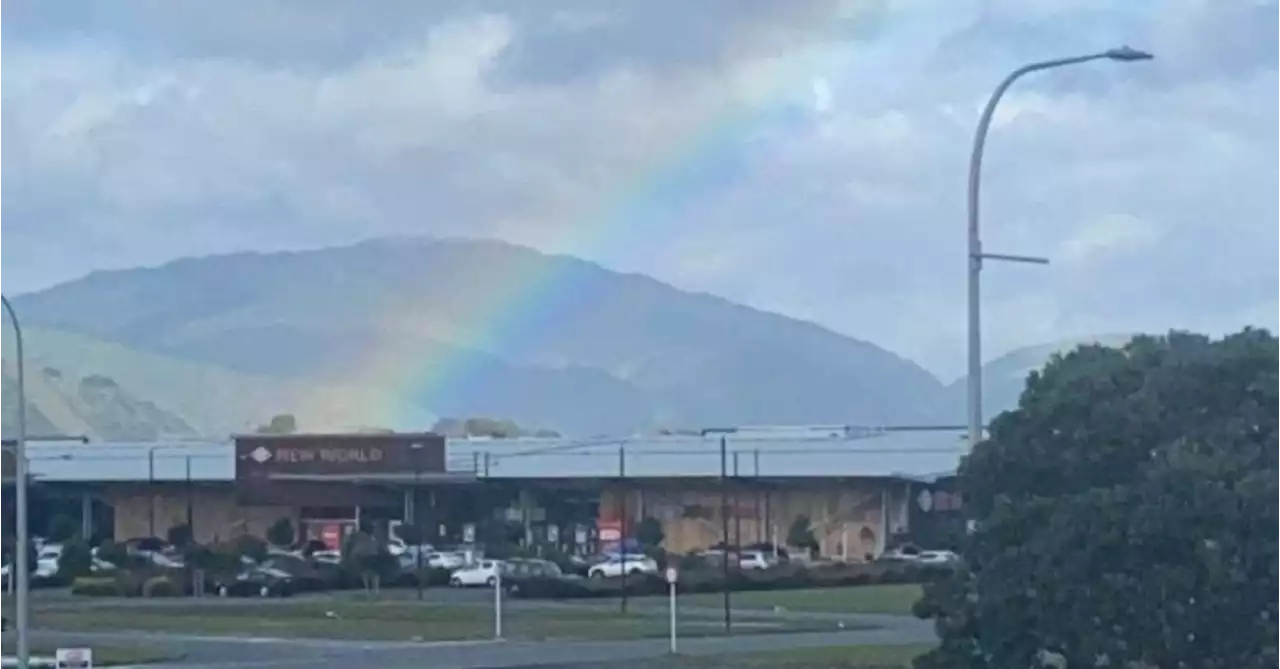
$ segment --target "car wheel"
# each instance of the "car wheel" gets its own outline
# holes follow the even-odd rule
[[[263,585],[259,587],[258,593],[260,597],[270,597],[272,593],[270,587],[266,585]]]
[[[229,589],[226,585],[222,585],[217,587],[217,595],[224,598],[229,596]]]
[[[491,576],[487,578],[485,582],[486,586],[493,588],[496,584],[496,578]]]
[[[451,587],[459,588],[463,586],[460,578],[454,577],[450,579],[450,583]]]
[[[634,568],[629,571],[630,576],[631,575],[641,575],[644,571],[638,568]]]
[[[589,572],[589,577],[593,579],[604,579],[604,574],[602,570],[597,570]]]

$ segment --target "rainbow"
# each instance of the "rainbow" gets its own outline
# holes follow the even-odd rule
[[[554,217],[556,233],[539,246],[589,257],[641,245],[635,240],[643,235],[645,246],[652,249],[654,239],[676,239],[678,231],[665,227],[699,198],[721,186],[734,183],[749,167],[742,158],[741,139],[763,129],[784,140],[788,132],[806,129],[812,118],[813,83],[819,77],[838,82],[883,68],[881,48],[869,39],[885,29],[889,12],[886,0],[863,0],[857,17],[808,10],[801,23],[820,35],[836,28],[844,32],[838,42],[772,59],[754,78],[753,92],[697,118],[684,120],[681,128],[656,145],[638,167],[618,175],[615,185],[574,212],[560,212]],[[422,350],[422,334],[441,340],[440,325],[415,304],[387,304],[380,329],[387,334],[343,374],[345,393],[319,390],[295,403],[300,422],[309,429],[328,418],[358,417],[357,425],[423,430],[434,417],[428,409],[452,394],[468,392],[480,355],[435,355]],[[506,351],[516,338],[526,338],[545,331],[552,317],[568,312],[576,297],[572,279],[544,266],[537,268],[496,268],[483,286],[468,286],[466,314],[451,314],[450,330],[443,339],[469,351]],[[895,8],[894,25],[925,25],[928,21],[912,21]],[[772,147],[753,147],[755,161]],[[859,23],[852,43],[847,33],[851,22]]]

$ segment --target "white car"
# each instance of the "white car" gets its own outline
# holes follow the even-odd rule
[[[773,567],[777,565],[777,561],[774,556],[763,551],[753,550],[749,550],[738,553],[738,568],[744,570],[765,570]]]
[[[59,564],[63,548],[62,544],[44,544],[37,550],[35,571],[31,573],[33,577],[48,578],[58,574]],[[90,565],[94,571],[100,571],[104,567],[113,568],[115,566],[98,559],[94,556]],[[6,583],[12,568],[10,564],[4,564],[0,571],[0,576]]]
[[[625,555],[614,555],[603,561],[592,566],[587,573],[590,578],[601,578],[621,576],[625,573],[629,575],[644,574],[657,574],[659,570],[657,563],[646,555],[627,554]]]
[[[485,586],[492,587],[497,583],[501,573],[505,572],[505,565],[502,561],[485,559],[473,566],[455,570],[450,577],[450,584],[455,587],[462,587]]]
[[[466,565],[466,557],[462,554],[454,552],[431,552],[424,555],[424,564],[431,568],[454,570],[462,568]]]
[[[914,560],[917,564],[936,565],[952,564],[961,560],[956,553],[948,550],[938,550],[936,551],[921,551]]]

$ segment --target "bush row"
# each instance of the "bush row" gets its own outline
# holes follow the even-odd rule
[[[106,597],[163,597],[189,595],[193,594],[193,572],[189,570],[150,568],[118,569],[105,574],[77,577],[71,584],[71,592],[76,595]],[[316,592],[364,588],[365,584],[360,574],[356,571],[327,563],[298,560],[288,571],[293,575],[294,592]],[[415,587],[420,579],[425,587],[448,586],[450,572],[444,569],[428,568],[417,574],[406,572],[395,575],[391,580],[382,582],[383,587]],[[205,571],[205,592],[211,593],[214,588],[214,574]]]
[[[840,587],[881,584],[922,583],[935,580],[949,573],[949,568],[937,566],[901,565],[888,566],[874,563],[826,565],[815,567],[788,565],[761,571],[730,571],[728,582],[732,591],[779,590],[826,587]],[[628,596],[664,595],[668,587],[662,575],[638,574],[622,578],[590,579],[537,577],[508,580],[507,585],[514,596],[533,599],[566,599],[619,597],[625,591]],[[706,593],[723,592],[726,583],[723,572],[710,570],[681,571],[678,587],[682,593]]]

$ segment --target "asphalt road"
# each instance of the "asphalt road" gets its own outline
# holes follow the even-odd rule
[[[667,640],[598,641],[592,642],[461,642],[415,643],[246,638],[163,634],[115,633],[76,633],[37,631],[32,634],[38,642],[62,645],[90,645],[97,643],[140,643],[169,649],[186,655],[183,661],[165,665],[149,665],[155,669],[245,669],[261,667],[279,669],[356,669],[365,667],[384,669],[455,669],[555,667],[659,657],[668,652]],[[680,640],[680,652],[693,655],[715,655],[727,653],[839,645],[927,643],[935,638],[930,623],[905,617],[877,617],[880,628],[863,630],[769,635],[757,634],[729,637],[705,637]]]

